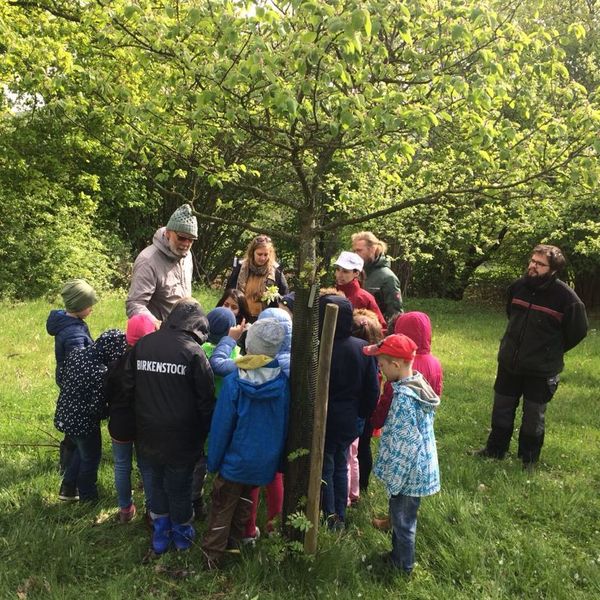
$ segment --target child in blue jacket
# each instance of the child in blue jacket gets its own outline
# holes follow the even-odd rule
[[[88,326],[84,320],[90,315],[97,300],[96,294],[92,286],[83,279],[75,279],[66,282],[61,291],[65,309],[52,310],[47,318],[46,327],[47,333],[54,337],[55,355],[56,363],[55,376],[56,384],[61,387],[63,365],[69,353],[73,350],[90,346],[93,342]],[[59,470],[62,475],[70,460],[76,444],[66,434],[60,444]],[[63,498],[70,501],[76,498]]]
[[[393,398],[380,441],[378,457],[373,472],[384,484],[389,497],[389,511],[392,528],[392,551],[388,558],[388,563],[410,575],[414,566],[414,558],[417,516],[421,498],[437,493],[441,488],[434,428],[434,416],[440,400],[422,375],[411,368],[418,348],[415,342],[403,334],[395,334],[387,337],[379,344],[368,346],[362,350],[368,356],[376,356],[383,373],[393,387]]]
[[[249,330],[246,341],[247,355],[237,359],[238,370],[225,378],[212,419],[208,455],[208,471],[217,474],[213,483],[212,502],[207,531],[202,542],[202,548],[210,566],[217,566],[229,543],[240,544],[251,509],[250,493],[254,487],[269,484],[273,479],[281,462],[285,446],[289,405],[289,383],[277,360],[273,358],[279,350],[286,334],[282,325],[272,319],[258,320]]]

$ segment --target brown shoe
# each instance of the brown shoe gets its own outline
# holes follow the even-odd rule
[[[391,531],[391,526],[389,517],[384,518],[373,518],[372,523],[373,527],[381,531]]]
[[[132,503],[128,508],[119,510],[119,522],[123,524],[130,522],[135,516],[137,511],[135,504]]]

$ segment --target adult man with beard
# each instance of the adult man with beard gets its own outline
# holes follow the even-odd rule
[[[128,317],[141,313],[149,313],[157,322],[157,326],[167,318],[177,301],[192,294],[192,284],[193,262],[190,250],[193,242],[198,236],[197,220],[189,204],[184,204],[174,211],[165,227],[161,227],[155,232],[152,243],[139,254],[134,263],[132,279],[126,303],[126,311]]]
[[[559,381],[559,374],[564,367],[563,354],[577,345],[587,334],[588,323],[584,305],[572,289],[558,279],[557,275],[565,264],[565,259],[560,249],[556,246],[540,244],[533,249],[526,274],[511,285],[508,294],[507,313],[509,321],[500,345],[492,416],[492,428],[485,447],[475,453],[475,455],[502,459],[508,449],[513,430],[515,416],[520,397],[523,396],[523,412],[518,441],[518,455],[522,460],[524,469],[532,471],[537,463],[544,440],[546,406],[556,391]]]

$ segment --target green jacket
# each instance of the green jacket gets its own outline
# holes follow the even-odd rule
[[[366,277],[364,288],[374,296],[387,322],[397,314],[402,312],[402,298],[401,294],[400,283],[397,277],[390,268],[390,261],[385,255],[381,254],[372,262],[365,262],[364,266]]]
[[[213,343],[207,341],[202,344],[202,348],[205,352],[206,356],[209,361],[217,345]],[[215,398],[218,399],[220,391],[222,387],[223,381],[223,376],[214,375],[215,393]],[[240,355],[240,350],[238,346],[234,345],[229,356],[233,360],[237,359]]]

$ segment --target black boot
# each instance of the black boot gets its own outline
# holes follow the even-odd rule
[[[522,459],[525,468],[528,465],[534,465],[538,462],[544,439],[544,433],[537,436],[524,434],[521,430],[519,433],[518,448],[518,457]]]
[[[485,447],[480,451],[479,455],[481,456],[499,459],[503,459],[509,447],[512,434],[512,429],[506,429],[498,427],[493,427],[490,433]]]

